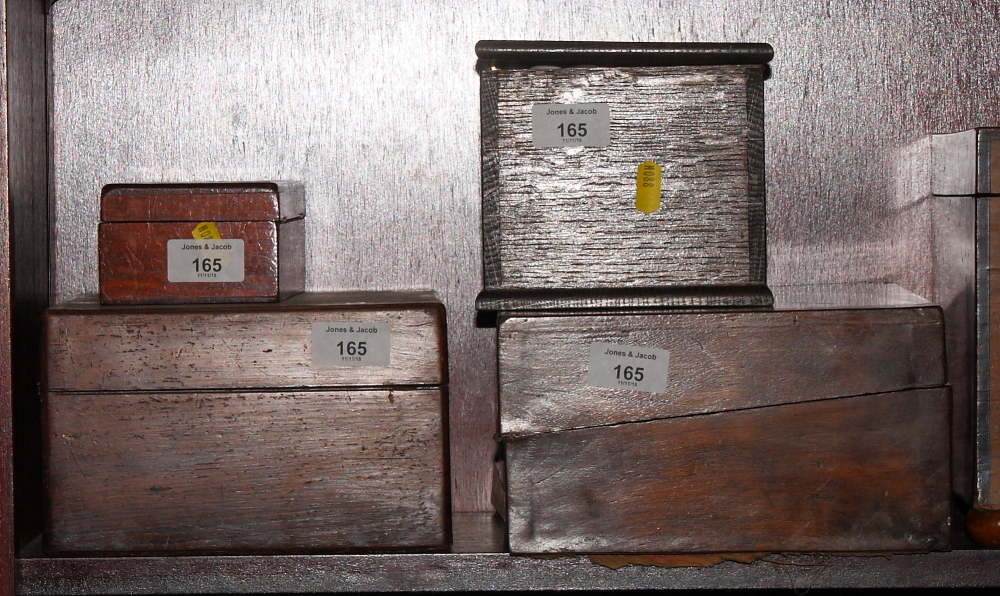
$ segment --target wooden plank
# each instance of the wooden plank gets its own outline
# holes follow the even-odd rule
[[[1000,551],[958,550],[950,552],[885,556],[773,556],[750,564],[727,562],[704,568],[664,568],[635,565],[617,570],[594,564],[586,556],[524,557],[505,554],[432,554],[239,556],[95,558],[35,558],[18,560],[19,594],[26,596],[104,595],[109,594],[191,594],[224,593],[236,594],[424,591],[506,591],[515,592],[575,590],[771,590],[809,589],[953,587],[978,588],[972,593],[989,593],[982,588],[1000,586]]]
[[[445,548],[451,541],[446,411],[447,401],[443,389],[384,389],[331,392],[269,393],[165,393],[109,394],[49,393],[45,395],[47,512],[45,543],[49,552],[180,552],[319,551],[348,548]]]
[[[903,308],[877,308],[724,312],[694,312],[634,315],[520,316],[501,319],[498,334],[501,432],[508,436],[737,409],[942,385],[945,381],[942,313],[939,307],[926,305]],[[590,346],[596,342],[669,350],[667,388],[661,393],[588,386]]]
[[[509,534],[511,553],[603,552],[874,551],[932,550],[949,548],[951,512],[949,434],[950,399],[946,388],[933,388],[673,419],[534,435],[506,440]]]
[[[101,391],[199,389],[230,389],[402,385],[438,385],[447,383],[447,356],[444,308],[428,293],[361,293],[344,296],[336,294],[301,294],[279,304],[134,307],[102,307],[84,300],[47,310],[44,342],[46,358],[45,387],[51,391]],[[391,349],[389,366],[330,367],[312,365],[312,323],[389,323]]]
[[[110,185],[101,190],[101,222],[130,222],[275,221],[299,218],[305,215],[304,189],[300,184],[260,182],[256,183],[226,183],[171,185]]]
[[[572,68],[552,70],[493,70],[481,72],[484,276],[486,289],[563,289],[703,285],[763,285],[766,280],[763,113],[763,66],[759,65],[599,68]],[[533,143],[532,105],[547,103],[606,103],[611,111],[609,146],[538,148]],[[637,167],[648,160],[662,165],[661,207],[648,215],[635,208]]]

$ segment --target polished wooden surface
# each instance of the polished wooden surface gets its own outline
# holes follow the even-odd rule
[[[971,539],[978,545],[985,548],[1000,549],[1000,510],[975,507],[969,513],[966,522],[966,531]]]
[[[244,280],[240,282],[211,282],[173,283],[168,280],[167,265],[167,242],[176,239],[193,241],[192,232],[197,223],[189,221],[141,223],[137,222],[103,223],[99,225],[100,291],[102,303],[111,305],[258,302],[275,302],[303,291],[305,275],[304,238],[305,226],[302,218],[290,221],[214,221],[222,239],[242,239],[244,243]]]
[[[734,312],[693,312],[670,314],[501,317],[498,331],[501,432],[508,436],[755,407],[943,385],[945,381],[944,336],[941,308],[929,305],[921,306],[834,310],[789,310]],[[589,347],[595,342],[669,350],[669,369],[665,391],[660,393],[588,386]]]
[[[947,388],[934,388],[785,405],[750,410],[532,435],[506,440],[509,536],[511,553],[586,553],[868,551],[942,550],[949,548],[951,525],[949,430],[950,404]]]
[[[342,295],[334,293],[299,294],[279,304],[162,306],[156,307],[103,307],[86,298],[47,311],[44,341],[46,376],[42,387],[50,391],[110,391],[224,389],[264,389],[312,387],[406,385],[438,385],[448,383],[445,311],[430,293],[369,293],[347,295],[347,305],[340,302]],[[317,367],[312,366],[312,323],[389,323],[392,349],[389,366]],[[380,303],[380,297],[393,302]]]
[[[102,222],[143,222],[158,221],[169,222],[188,221],[193,222],[212,221],[273,221],[295,219],[303,216],[305,207],[304,189],[301,185],[284,183],[224,183],[192,185],[109,185],[102,190],[100,218]]]
[[[764,65],[722,65],[657,67],[488,70],[481,72],[483,261],[485,289],[571,289],[701,285],[740,285],[765,284],[766,270],[763,121]],[[610,110],[610,144],[605,147],[535,147],[532,106],[546,103],[604,103]],[[663,166],[660,209],[648,214],[636,209],[636,169],[647,160]]]
[[[318,552],[348,548],[445,548],[450,542],[450,510],[445,390],[439,389],[391,389],[266,393],[241,392],[49,393],[44,394],[47,504],[45,546],[50,553],[130,553],[294,551]]]

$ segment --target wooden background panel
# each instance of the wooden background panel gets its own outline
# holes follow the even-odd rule
[[[894,167],[894,153],[924,133],[952,131],[997,123],[1000,89],[997,85],[1000,18],[997,3],[929,0],[852,3],[788,0],[697,1],[557,0],[411,3],[400,0],[278,3],[267,0],[192,2],[185,0],[60,0],[53,8],[52,80],[54,301],[96,289],[96,227],[100,187],[105,183],[198,180],[297,179],[305,183],[307,196],[307,290],[428,287],[442,294],[449,311],[456,508],[488,510],[490,461],[496,424],[493,332],[473,327],[473,301],[481,286],[479,176],[479,95],[473,47],[481,39],[769,42],[775,49],[771,79],[765,83],[765,112],[770,280],[779,283],[862,280],[898,281],[923,294],[929,287],[928,239],[912,232],[905,173]]]

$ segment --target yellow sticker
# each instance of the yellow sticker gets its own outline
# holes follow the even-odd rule
[[[636,182],[636,196],[635,205],[636,209],[648,214],[656,211],[660,208],[661,190],[661,179],[662,167],[651,161],[646,161],[638,166]]]
[[[192,235],[194,239],[202,240],[215,239],[221,239],[221,236],[213,222],[200,222],[192,231]]]

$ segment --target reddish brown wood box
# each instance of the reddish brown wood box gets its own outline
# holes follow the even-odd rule
[[[539,315],[501,317],[499,328],[500,414],[506,457],[505,493],[496,492],[508,518],[512,553],[598,552],[619,553],[777,551],[894,551],[946,549],[950,539],[950,394],[945,384],[942,309],[892,286],[839,287],[825,293],[776,287],[774,311],[710,311],[620,315]],[[664,375],[658,388],[633,385],[648,382],[661,369]]]
[[[430,293],[305,293],[279,304],[140,307],[100,306],[95,297],[77,299],[46,312],[43,401],[46,498],[45,549],[54,554],[310,552],[400,549],[443,549],[451,542],[447,435],[447,361],[444,308]]]
[[[112,185],[104,188],[101,199],[101,223],[99,227],[99,269],[101,303],[110,305],[248,302],[275,302],[304,290],[304,271],[305,206],[303,187],[297,184],[268,182],[173,185]]]

